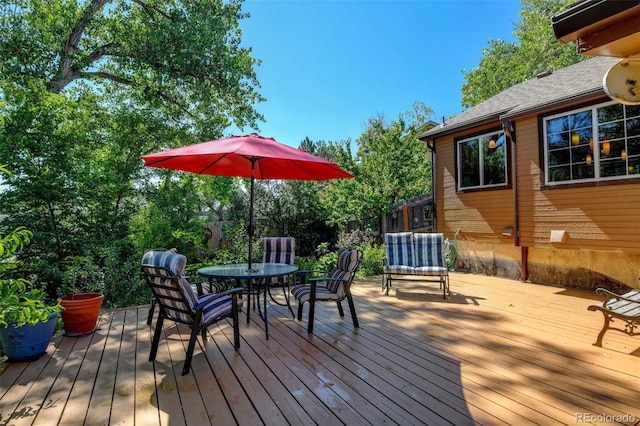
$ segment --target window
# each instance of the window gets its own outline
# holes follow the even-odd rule
[[[546,166],[546,184],[553,184],[623,178],[633,175],[640,175],[640,106],[630,106],[617,103],[609,103],[547,117],[543,121],[544,143]]]
[[[478,189],[502,186],[505,186],[507,182],[507,154],[506,138],[503,132],[499,131],[457,141],[458,171],[458,187],[460,190],[469,189]]]

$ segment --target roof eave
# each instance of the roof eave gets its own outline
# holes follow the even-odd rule
[[[423,140],[428,140],[437,137],[445,136],[449,134],[481,126],[499,121],[501,114],[505,112],[504,110],[499,112],[495,112],[486,116],[466,121],[452,125],[445,125],[442,127],[435,128],[428,131],[419,136],[418,139]]]
[[[419,139],[425,141],[471,129],[484,126],[493,123],[500,123],[506,120],[514,120],[533,115],[560,109],[581,103],[584,103],[606,97],[602,88],[594,88],[594,89],[572,96],[556,100],[542,105],[520,110],[516,108],[498,113],[494,113],[475,120],[462,122],[455,125],[445,126],[438,129],[432,129],[419,137]]]
[[[602,25],[625,16],[624,13],[629,13],[629,10],[634,8],[640,5],[640,1],[634,0],[621,1],[601,0],[588,0],[578,3],[563,12],[552,17],[552,25],[555,36],[561,42],[566,43],[577,40],[581,34],[589,31],[599,25]]]

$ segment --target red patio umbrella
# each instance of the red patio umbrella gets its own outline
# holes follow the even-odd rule
[[[252,240],[255,229],[253,222],[254,179],[312,180],[320,181],[338,178],[351,178],[355,176],[343,170],[335,163],[281,143],[272,138],[268,138],[255,134],[250,134],[206,142],[142,156],[145,166],[185,171],[200,174],[251,178],[249,222],[247,229],[249,237],[249,253],[248,266],[251,270]]]

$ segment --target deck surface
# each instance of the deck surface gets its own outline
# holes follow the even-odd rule
[[[148,361],[152,331],[146,324],[148,306],[102,312],[98,331],[83,337],[54,336],[46,355],[31,363],[0,363],[0,425],[74,425],[78,424],[177,425],[246,425],[373,424],[427,425],[636,424],[640,421],[640,340],[615,331],[606,332],[603,349],[592,345],[602,325],[602,314],[586,310],[599,298],[593,293],[454,272],[451,276],[451,297],[444,302],[437,283],[396,282],[387,297],[380,292],[381,279],[357,280],[353,287],[360,328],[353,329],[346,304],[346,318],[339,318],[335,304],[317,304],[314,335],[306,333],[306,311],[302,323],[292,319],[287,309],[271,304],[269,312],[270,339],[265,340],[264,325],[254,312],[249,323],[240,315],[241,348],[234,352],[232,328],[227,321],[210,328],[207,345],[197,344],[191,374],[181,376],[189,330],[167,323],[155,364]]]

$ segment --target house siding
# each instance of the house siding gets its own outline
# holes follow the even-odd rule
[[[617,289],[623,286],[638,288],[638,278],[640,270],[640,185],[637,180],[620,181],[607,185],[586,185],[564,188],[543,188],[541,176],[543,166],[541,162],[539,125],[537,116],[517,121],[518,171],[518,202],[521,245],[532,249],[528,252],[528,278],[534,282],[576,286],[591,289],[601,286]],[[566,231],[566,240],[560,243],[551,243],[550,238],[552,230]]]
[[[532,282],[592,289],[603,286],[615,290],[627,288],[639,288],[640,264],[640,184],[637,180],[621,181],[607,185],[586,185],[562,188],[546,188],[542,186],[539,125],[538,117],[529,117],[516,122],[517,180],[519,227],[519,246],[515,246],[515,238],[501,236],[504,229],[515,225],[514,188],[461,193],[456,190],[455,139],[463,136],[467,133],[452,134],[436,141],[436,198],[438,231],[450,237],[459,229],[457,268],[475,273],[527,279]],[[551,243],[551,230],[564,230],[567,238],[561,243]],[[525,276],[521,276],[525,262]]]
[[[518,279],[521,275],[520,258],[520,248],[514,246],[514,237],[502,237],[505,228],[514,226],[513,189],[498,189],[464,192],[458,192],[456,185],[456,172],[455,139],[466,136],[470,133],[459,133],[437,140],[435,172],[436,176],[436,201],[438,232],[442,232],[450,239],[459,229],[458,246],[457,269],[481,274],[501,276]],[[495,129],[494,125],[483,129],[474,129],[474,132]]]

